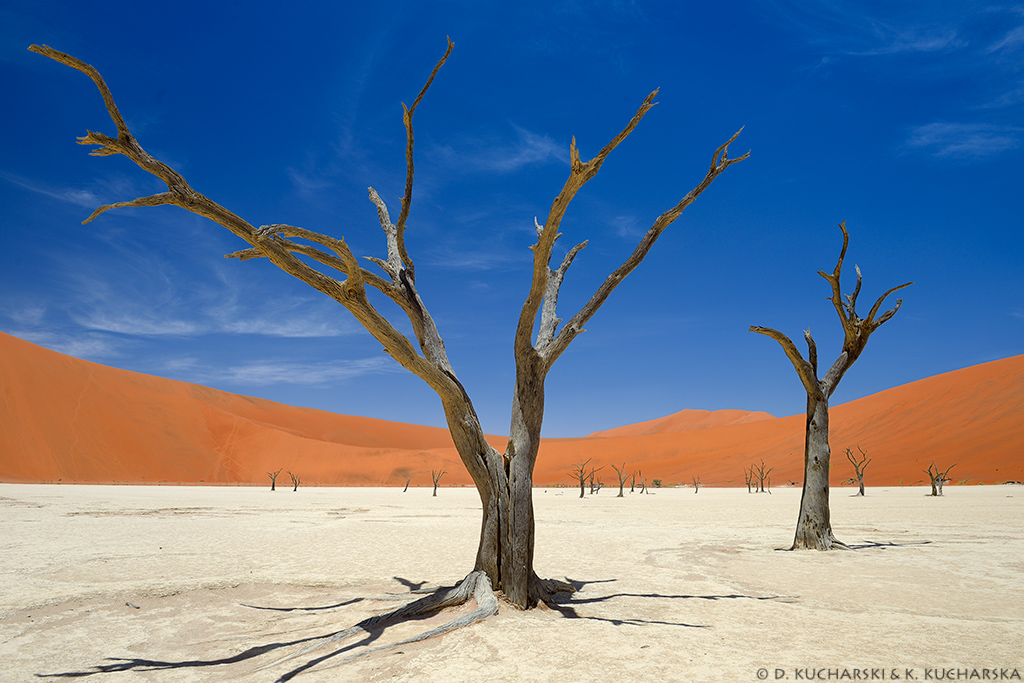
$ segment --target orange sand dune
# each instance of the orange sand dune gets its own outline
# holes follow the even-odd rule
[[[290,469],[311,485],[400,485],[407,474],[415,485],[429,485],[430,469],[446,469],[443,484],[470,484],[446,430],[305,409],[112,368],[64,356],[0,332],[0,480],[28,482],[266,483],[268,470]],[[868,486],[919,483],[932,460],[944,467],[956,462],[951,478],[987,483],[1024,479],[1024,355],[942,374],[832,408],[833,484],[840,484],[854,473],[843,452],[858,443],[873,459],[867,470]],[[765,413],[692,410],[575,439],[544,439],[535,474],[537,484],[568,484],[572,464],[590,458],[606,485],[614,483],[613,463],[641,470],[645,479],[686,483],[698,475],[704,484],[743,486],[743,468],[762,458],[772,470],[774,485],[801,481],[804,416],[773,418]],[[489,438],[501,449],[504,437]]]

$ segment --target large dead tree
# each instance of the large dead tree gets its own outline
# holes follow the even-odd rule
[[[854,467],[859,487],[858,496],[865,496],[864,483],[864,472],[871,459],[867,457],[863,450],[857,443],[857,447],[861,454],[861,458],[855,458],[851,449],[847,446],[846,453],[848,459]]]
[[[544,412],[545,381],[550,369],[618,285],[641,263],[664,230],[727,168],[750,155],[728,158],[728,148],[739,132],[714,151],[708,172],[680,201],[656,218],[627,259],[606,277],[589,299],[563,324],[555,309],[565,273],[586,242],[571,247],[556,267],[551,267],[562,219],[578,191],[597,174],[610,153],[627,138],[654,104],[655,91],[648,95],[627,125],[590,159],[584,161],[573,137],[569,150],[570,169],[563,187],[554,199],[543,224],[535,221],[537,241],[532,246],[532,278],[513,338],[515,376],[509,437],[503,453],[488,444],[473,404],[449,360],[441,336],[417,287],[417,271],[405,239],[413,195],[413,115],[451,51],[452,41],[410,107],[404,106],[406,182],[397,220],[392,220],[388,207],[373,188],[368,191],[385,237],[386,255],[381,258],[367,257],[384,275],[364,268],[344,240],[300,227],[276,223],[258,227],[192,188],[182,175],[145,152],[128,127],[99,72],[82,61],[48,47],[32,45],[31,50],[87,74],[98,86],[117,131],[116,138],[90,131],[77,142],[96,146],[93,156],[123,155],[167,184],[166,192],[98,207],[85,223],[112,208],[175,205],[220,224],[250,246],[228,256],[241,260],[263,258],[343,305],[398,363],[428,384],[439,396],[455,447],[478,491],[482,505],[481,533],[472,572],[455,588],[440,592],[373,621],[376,628],[398,619],[433,612],[443,606],[477,598],[479,606],[469,621],[484,618],[497,607],[491,589],[500,590],[515,607],[529,608],[550,597],[557,584],[540,579],[534,571],[534,516],[532,486]],[[375,289],[396,304],[411,324],[412,338],[406,336],[369,301],[367,289]],[[331,642],[365,631],[360,626],[332,637]],[[423,638],[440,632],[448,626],[425,633]]]
[[[879,297],[864,320],[859,317],[855,309],[862,282],[861,270],[855,265],[857,280],[853,292],[843,297],[840,288],[841,271],[848,246],[849,236],[844,222],[839,225],[843,236],[843,245],[833,273],[817,272],[831,284],[832,294],[830,298],[845,332],[842,352],[822,379],[818,379],[818,363],[816,346],[809,329],[803,333],[809,349],[806,361],[793,342],[783,333],[770,328],[751,326],[750,331],[768,336],[779,342],[795,369],[807,393],[805,444],[805,470],[800,511],[792,549],[830,550],[834,547],[847,547],[834,537],[830,524],[829,493],[830,448],[829,443],[829,400],[841,379],[862,353],[871,334],[895,315],[903,302],[900,298],[892,309],[879,315],[880,306],[888,296],[912,283],[908,282],[892,288]]]
[[[277,471],[267,472],[267,474],[271,481],[271,491],[276,491],[276,479],[282,470],[280,467]]]

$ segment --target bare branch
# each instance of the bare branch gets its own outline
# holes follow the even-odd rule
[[[569,322],[561,330],[546,354],[546,363],[550,366],[564,351],[575,337],[583,331],[583,327],[603,304],[614,290],[640,263],[646,256],[664,230],[678,218],[686,207],[690,205],[726,168],[749,157],[749,151],[736,159],[728,159],[728,146],[741,133],[742,128],[725,143],[715,150],[710,169],[701,182],[682,198],[678,204],[659,216],[641,239],[638,245],[624,263],[607,277],[591,298]],[[643,115],[639,111],[634,120],[638,122],[638,117]],[[656,91],[648,99],[645,104],[653,98]]]
[[[804,330],[804,336],[808,346],[809,353],[808,362],[813,372],[815,377],[817,377],[818,370],[817,353],[816,345],[811,334],[810,329]]]
[[[809,395],[821,395],[821,390],[817,378],[815,369],[808,361],[804,360],[794,343],[784,334],[774,329],[758,326],[750,326],[749,331],[764,335],[774,339],[780,344],[796,370]]]
[[[410,280],[414,281],[414,265],[407,252],[404,241],[404,232],[411,204],[414,173],[414,163],[413,159],[414,137],[412,121],[415,110],[429,88],[437,74],[451,53],[454,45],[449,37],[446,52],[435,66],[425,84],[411,107],[407,108],[403,102],[403,119],[407,132],[406,156],[407,172],[404,197],[401,202],[402,206],[396,226],[396,231],[398,252],[407,271]]]
[[[902,299],[898,299],[894,308],[886,312],[876,321],[873,320],[884,300],[891,294],[901,289],[913,284],[913,282],[907,282],[891,289],[886,292],[875,302],[865,322],[872,327],[872,331],[890,319],[899,309],[902,303]]]
[[[142,197],[133,200],[109,204],[98,207],[91,215],[82,222],[83,225],[87,224],[106,211],[111,209],[120,208],[152,206],[156,206],[172,204],[178,204],[175,196],[168,192]]]
[[[587,246],[588,241],[576,245],[567,253],[558,269],[550,273],[541,313],[541,322],[537,338],[536,348],[541,352],[553,339],[555,330],[562,319],[556,317],[557,301],[561,284],[565,274],[578,252]]]

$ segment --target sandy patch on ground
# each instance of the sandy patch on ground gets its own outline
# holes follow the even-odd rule
[[[932,499],[920,488],[869,489],[867,498],[851,497],[849,488],[832,490],[833,524],[838,538],[861,547],[857,552],[788,553],[800,496],[796,488],[755,495],[734,489],[675,489],[617,499],[613,490],[580,500],[572,489],[536,489],[538,574],[577,581],[582,588],[568,605],[575,617],[548,609],[522,612],[503,605],[499,616],[440,638],[375,654],[333,669],[304,671],[297,681],[637,680],[756,681],[762,668],[770,680],[845,673],[852,680],[913,669],[917,680],[952,673],[954,680],[988,668],[1024,675],[1024,488],[1016,486],[948,487],[944,498]],[[38,486],[0,484],[0,680],[37,681],[39,676],[95,674],[95,681],[286,681],[308,658],[256,673],[256,669],[310,639],[332,633],[396,603],[375,598],[407,595],[410,586],[453,584],[470,570],[479,528],[479,502],[473,489],[409,489],[301,488],[297,491],[237,487]],[[373,645],[394,641],[439,622],[436,618],[375,635]],[[325,659],[320,668],[351,652]]]

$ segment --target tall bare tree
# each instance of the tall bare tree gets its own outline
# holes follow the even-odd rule
[[[228,256],[241,260],[263,258],[343,305],[399,364],[422,379],[439,396],[455,446],[480,495],[483,520],[473,571],[455,588],[438,592],[406,607],[374,618],[375,627],[475,598],[479,604],[469,621],[482,619],[497,609],[492,590],[499,589],[513,605],[528,609],[566,586],[540,579],[534,571],[535,528],[532,487],[544,413],[545,381],[550,369],[613,291],[644,259],[659,237],[710,184],[730,166],[750,155],[728,158],[728,148],[739,132],[714,151],[709,168],[697,185],[656,219],[621,265],[614,269],[564,325],[555,310],[565,273],[587,242],[574,245],[554,269],[551,264],[564,215],[575,196],[599,171],[610,153],[627,138],[655,103],[656,90],[647,96],[629,123],[589,160],[583,160],[574,137],[569,147],[570,165],[568,177],[554,200],[543,224],[535,221],[537,241],[532,246],[532,278],[513,338],[515,374],[509,439],[503,453],[489,445],[472,402],[448,358],[442,338],[418,290],[414,262],[406,243],[406,231],[413,195],[414,165],[413,115],[451,51],[452,41],[412,104],[404,109],[406,180],[398,218],[392,222],[387,205],[373,188],[368,191],[385,236],[386,256],[368,259],[383,271],[383,276],[363,267],[344,240],[285,223],[256,226],[192,188],[182,175],[144,151],[129,129],[100,73],[83,61],[45,46],[32,45],[29,49],[78,70],[95,81],[117,130],[116,138],[89,131],[78,143],[97,146],[91,155],[123,155],[167,184],[166,192],[98,207],[86,222],[113,208],[175,205],[216,222],[250,245]],[[366,289],[376,289],[398,306],[410,323],[413,338],[407,337],[370,302]],[[331,637],[330,643],[364,631],[360,625]],[[440,631],[436,629],[421,635],[426,638]]]
[[[612,468],[615,470],[619,480],[619,486],[620,488],[617,497],[624,497],[624,485],[626,478],[630,475],[626,475],[625,464],[624,462],[620,468],[612,464]]]
[[[830,299],[838,315],[844,331],[844,342],[842,352],[822,379],[818,379],[817,349],[809,329],[803,333],[809,349],[806,361],[793,342],[783,333],[770,328],[751,326],[750,331],[768,336],[779,342],[795,369],[807,393],[805,441],[805,472],[799,517],[792,549],[830,550],[834,547],[847,547],[833,536],[830,522],[829,491],[830,450],[829,441],[829,400],[845,373],[861,355],[871,334],[895,315],[903,302],[900,298],[892,309],[879,315],[880,306],[889,295],[913,283],[909,282],[890,289],[877,299],[866,319],[860,319],[855,309],[862,282],[861,270],[855,265],[857,280],[853,292],[843,297],[840,288],[841,271],[850,238],[844,222],[839,225],[843,236],[843,245],[833,273],[817,272],[831,284],[832,295]]]
[[[694,489],[695,494],[698,493],[699,489],[702,484],[701,480],[699,475],[692,477]]]
[[[277,471],[267,472],[267,474],[271,481],[271,491],[276,491],[276,479],[282,470],[280,467]]]
[[[753,465],[749,469],[744,467],[744,479],[749,493],[755,493],[756,489],[754,485],[754,478]]]
[[[857,447],[861,454],[861,458],[855,458],[851,448],[847,447],[846,454],[848,459],[855,468],[856,477],[859,485],[859,489],[858,496],[865,496],[864,483],[864,471],[871,460],[857,443]]]
[[[297,475],[288,470],[289,475],[293,486],[293,491],[297,491],[298,486],[301,482],[301,478]]]
[[[948,473],[956,464],[952,465],[944,471],[940,471],[933,461],[925,473],[929,475],[931,486],[931,496],[943,496],[942,490],[945,483],[949,481],[947,477]]]
[[[443,470],[438,471],[432,470],[431,473],[433,484],[433,497],[436,497],[436,493],[440,479],[447,472]]]

